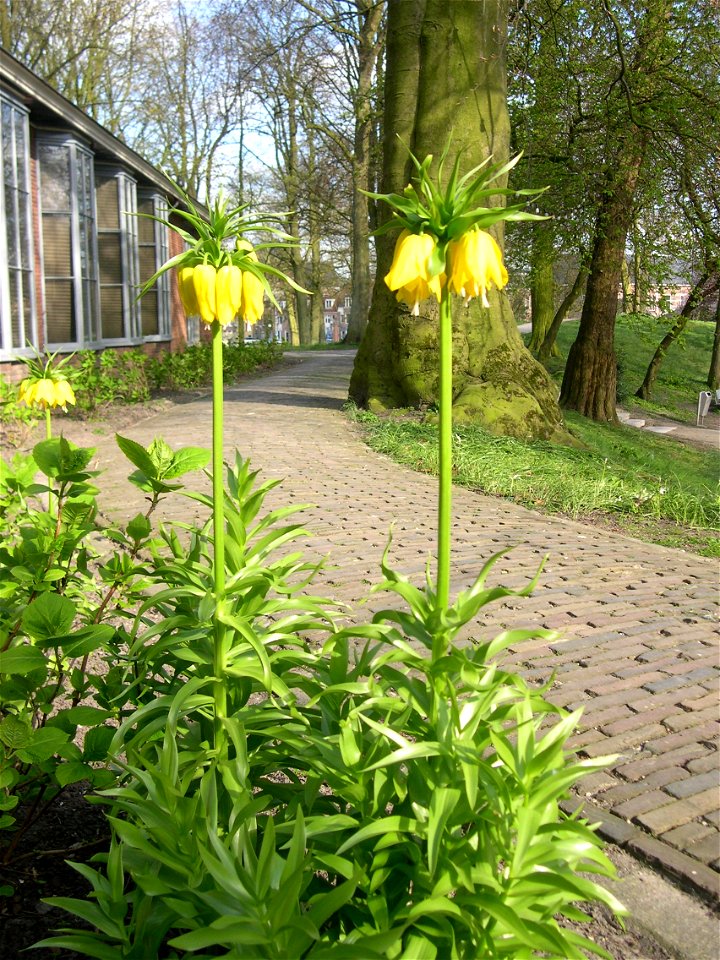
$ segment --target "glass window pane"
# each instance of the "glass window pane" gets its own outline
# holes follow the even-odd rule
[[[69,150],[66,145],[46,144],[41,144],[40,151],[41,175],[41,196],[43,211],[49,211],[70,212],[70,161]]]
[[[103,287],[101,290],[100,301],[102,329],[102,339],[108,339],[124,338],[122,290],[120,287]]]
[[[138,226],[139,242],[142,244],[155,244],[155,222],[146,215],[154,213],[152,198],[138,198],[138,213],[144,215],[138,217]]]
[[[45,273],[46,277],[68,277],[72,276],[71,255],[71,242],[70,219],[65,216],[43,216],[43,248]]]
[[[6,186],[5,191],[5,211],[7,252],[8,264],[11,266],[18,266],[18,226],[15,202],[16,198],[15,191]]]
[[[100,280],[101,284],[122,284],[121,254],[120,237],[118,233],[103,234],[98,235],[98,249]]]
[[[119,223],[118,185],[115,177],[109,179],[99,180],[96,189],[97,220],[99,229],[119,229]]]
[[[142,325],[142,332],[143,336],[154,336],[159,334],[158,313],[158,296],[156,291],[152,290],[143,296],[140,302]]]
[[[20,188],[26,187],[27,175],[28,151],[27,136],[27,119],[25,114],[18,110],[14,111],[15,152],[17,176],[17,183]]]
[[[72,282],[68,280],[46,280],[45,287],[45,292],[47,319],[47,336],[49,344],[72,343],[76,341],[74,312],[72,305]]]
[[[20,271],[10,271],[9,276],[9,287],[11,318],[11,338],[12,344],[18,347],[25,346],[24,341],[24,325],[21,320],[22,302],[22,275]]]
[[[146,282],[153,274],[157,269],[156,264],[155,247],[141,246],[139,250],[139,279],[141,284]]]

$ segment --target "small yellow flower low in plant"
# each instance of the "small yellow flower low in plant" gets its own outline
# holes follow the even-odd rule
[[[449,272],[449,283],[451,291],[461,296],[467,302],[474,297],[480,297],[484,307],[489,307],[487,291],[493,287],[501,289],[508,283],[508,274],[503,262],[500,247],[491,235],[485,230],[473,229],[463,234],[458,240],[450,242],[448,246]]]
[[[419,303],[431,296],[435,296],[439,303],[445,279],[444,275],[430,276],[429,262],[436,245],[435,239],[428,233],[415,234],[406,229],[400,233],[396,243],[393,261],[390,270],[384,279],[389,289],[396,292],[396,298],[411,307],[413,316],[419,315]]]

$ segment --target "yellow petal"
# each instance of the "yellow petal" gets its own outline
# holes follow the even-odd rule
[[[178,268],[177,275],[179,292],[183,308],[187,316],[194,316],[199,313],[199,309],[193,283],[193,277],[194,267],[190,266],[187,266]]]
[[[55,386],[52,380],[44,378],[36,382],[34,394],[34,402],[44,407],[48,406],[53,407],[57,405],[56,399]]]
[[[55,393],[57,404],[58,405],[66,408],[68,404],[74,405],[76,402],[75,394],[70,384],[67,380],[59,380],[55,382]]]
[[[234,321],[242,303],[242,272],[237,266],[229,265],[220,268],[217,272],[215,287],[217,318],[221,325],[226,325]]]
[[[407,230],[403,230],[397,240],[392,264],[388,273],[384,279],[388,287],[394,291],[407,286],[419,279],[429,281],[428,262],[435,246],[435,239],[429,234],[413,234]]]
[[[241,314],[244,320],[249,323],[255,323],[262,319],[264,312],[264,286],[261,280],[249,271],[242,271],[242,299]]]

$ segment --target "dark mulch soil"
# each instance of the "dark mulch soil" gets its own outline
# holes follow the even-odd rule
[[[89,890],[89,883],[65,861],[87,862],[94,854],[107,849],[109,831],[102,807],[86,802],[84,785],[77,784],[67,787],[45,814],[21,839],[9,864],[2,861],[7,854],[7,838],[0,835],[0,886],[10,885],[14,888],[14,895],[0,898],[0,959],[11,960],[23,956],[21,951],[51,934],[58,926],[73,925],[74,919],[63,911],[43,903],[42,898],[56,896],[84,897]],[[23,955],[41,960],[74,960],[78,955],[72,951],[41,949]]]
[[[44,960],[76,960],[80,955],[68,950],[37,949],[23,954],[26,948],[52,934],[58,927],[79,924],[75,918],[42,902],[42,898],[54,896],[84,897],[90,887],[79,874],[66,864],[66,859],[87,862],[94,853],[106,849],[108,833],[102,807],[86,802],[83,786],[75,785],[66,790],[44,817],[25,836],[11,865],[0,865],[0,885],[11,884],[16,891],[13,897],[0,899],[0,959],[19,960],[22,956]],[[636,932],[624,931],[601,905],[585,908],[594,918],[593,925],[582,927],[582,932],[601,945],[617,960],[672,960],[671,955],[652,939]]]

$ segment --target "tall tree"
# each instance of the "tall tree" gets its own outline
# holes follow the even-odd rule
[[[148,27],[156,22],[158,11],[143,0],[76,0],[72,4],[64,0],[0,0],[0,42],[4,48],[114,134],[125,135],[132,124],[141,87],[144,60],[149,48]]]
[[[614,329],[628,234],[637,216],[636,202],[643,177],[649,171],[655,174],[665,141],[680,128],[686,137],[701,118],[700,103],[707,112],[704,89],[709,80],[701,59],[710,55],[712,30],[708,30],[704,0],[649,0],[642,4],[621,0],[604,0],[598,14],[596,41],[602,38],[606,65],[611,72],[600,72],[589,110],[602,124],[605,134],[603,181],[599,195],[589,274],[578,336],[568,356],[561,392],[561,404],[599,421],[616,421],[616,360],[614,350]]]
[[[439,0],[390,0],[388,7],[382,192],[401,191],[409,179],[410,165],[404,144],[409,144],[417,157],[439,153],[452,131],[449,165],[459,153],[466,169],[493,155],[496,162],[509,156],[509,136],[505,63],[507,6],[504,0],[493,0],[480,4],[466,0],[450,3]],[[454,311],[454,413],[456,420],[473,420],[494,432],[526,437],[558,437],[564,434],[553,383],[521,343],[507,297],[493,294],[489,310],[473,301],[467,309]],[[368,329],[358,351],[350,387],[351,398],[374,409],[433,403],[437,396],[437,308],[427,300],[417,318],[395,300],[382,281],[391,263],[394,238],[386,234],[377,240],[377,272]],[[503,243],[502,230],[497,230],[497,239]]]

